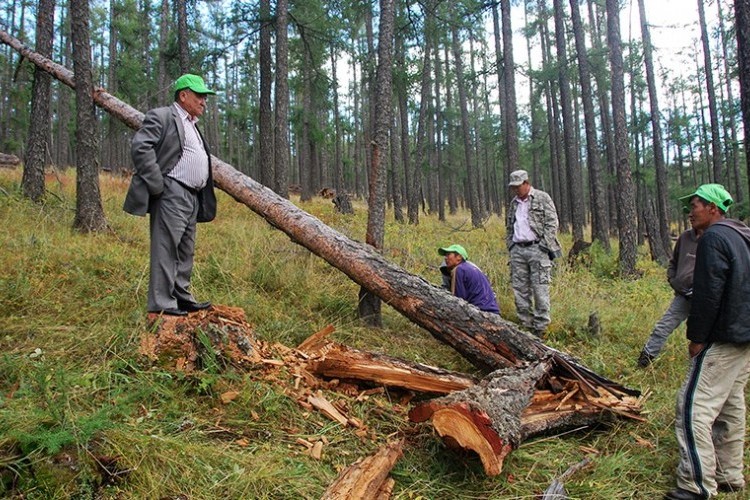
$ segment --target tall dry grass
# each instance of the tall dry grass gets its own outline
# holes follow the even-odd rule
[[[553,319],[547,343],[576,356],[594,370],[650,394],[644,405],[646,422],[620,421],[613,426],[530,440],[509,456],[500,477],[486,478],[476,457],[446,449],[429,425],[407,424],[404,407],[389,392],[366,403],[349,402],[355,414],[369,426],[364,438],[305,411],[273,385],[248,373],[204,373],[190,377],[149,367],[137,355],[138,340],[144,330],[148,259],[147,219],[128,216],[120,209],[128,181],[108,175],[101,176],[102,197],[112,233],[85,236],[71,230],[75,200],[73,173],[49,178],[47,202],[36,206],[20,196],[20,172],[0,171],[0,460],[0,496],[23,498],[318,498],[341,469],[398,433],[407,437],[406,453],[393,471],[396,498],[533,498],[570,466],[590,455],[593,463],[564,484],[571,499],[657,498],[672,485],[677,453],[673,431],[673,401],[686,369],[684,326],[672,336],[663,355],[647,370],[637,370],[635,361],[648,333],[671,299],[663,270],[640,255],[641,279],[630,281],[617,278],[616,251],[609,255],[594,247],[588,265],[572,268],[562,261],[556,267],[552,289]],[[218,220],[199,226],[193,288],[197,298],[244,308],[259,337],[293,346],[328,323],[336,327],[335,340],[357,347],[462,371],[474,370],[462,357],[386,306],[383,330],[362,328],[355,315],[358,286],[244,207],[220,193]],[[418,227],[387,222],[384,253],[390,260],[438,285],[438,246],[461,243],[493,282],[505,318],[514,319],[503,223],[493,216],[482,229],[471,230],[469,213],[460,212],[441,224],[435,216],[422,214]],[[367,212],[357,203],[355,216],[337,215],[329,201],[315,200],[300,206],[342,233],[363,241]],[[322,461],[311,459],[295,442],[298,437],[327,439]],[[117,469],[112,484],[101,484],[102,457],[114,457]],[[586,328],[591,313],[597,313],[603,330],[594,338]],[[217,395],[231,388],[241,395],[229,405],[221,405]],[[570,239],[562,234],[563,245],[570,248]]]

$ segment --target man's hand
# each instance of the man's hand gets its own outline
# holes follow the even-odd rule
[[[690,358],[692,358],[696,356],[701,352],[703,351],[706,345],[705,343],[699,343],[693,342],[691,341],[689,345],[689,352]]]

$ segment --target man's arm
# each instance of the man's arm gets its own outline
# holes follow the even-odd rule
[[[164,131],[164,121],[155,110],[151,110],[146,113],[142,126],[134,135],[131,144],[131,155],[136,173],[145,183],[150,195],[154,196],[162,193],[164,189],[164,178],[157,160],[156,149],[162,139]]]

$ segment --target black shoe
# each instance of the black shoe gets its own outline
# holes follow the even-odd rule
[[[637,363],[639,367],[644,368],[650,365],[655,358],[656,357],[650,354],[644,349],[640,354]]]
[[[187,316],[188,312],[186,310],[170,308],[168,309],[153,311],[148,311],[153,314],[157,314],[173,316]]]
[[[178,301],[178,305],[179,309],[189,312],[191,312],[208,309],[212,306],[210,302],[186,302]]]
[[[671,490],[664,495],[664,500],[704,500],[708,498],[708,496],[703,495],[679,488],[674,488],[676,489]]]
[[[719,492],[726,493],[730,493],[739,492],[744,490],[744,485],[733,485],[729,483],[718,483],[717,488]]]

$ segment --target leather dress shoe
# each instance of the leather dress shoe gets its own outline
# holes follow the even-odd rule
[[[186,310],[180,309],[171,308],[167,309],[154,311],[148,311],[153,314],[157,314],[173,316],[187,316],[188,312]]]
[[[186,302],[178,301],[178,305],[179,309],[189,312],[192,312],[207,309],[212,306],[210,302]]]
[[[664,500],[704,500],[708,498],[707,496],[696,493],[680,488],[676,488],[671,490],[664,495]]]

